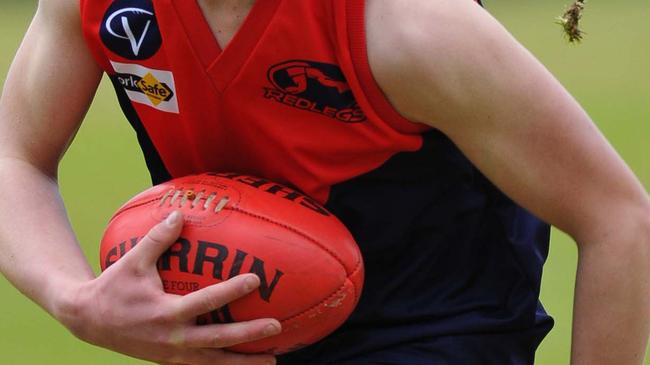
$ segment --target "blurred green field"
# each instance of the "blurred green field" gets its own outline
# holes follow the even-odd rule
[[[563,39],[559,27],[552,22],[569,0],[486,0],[486,7],[552,71],[585,107],[611,142],[641,179],[646,187],[650,188],[650,50],[650,2],[646,0],[594,1],[588,3],[584,22],[587,38],[581,46],[568,45]],[[132,195],[148,186],[149,180],[135,137],[119,110],[108,84],[104,82],[83,126],[63,162],[60,173],[62,190],[71,219],[91,263],[97,263],[99,241],[103,227],[114,210]],[[16,365],[37,364],[138,364],[142,363],[80,342],[31,302],[20,295],[4,278],[0,278],[0,364]],[[568,237],[556,231],[553,236],[550,256],[545,272],[542,297],[547,309],[556,318],[556,326],[538,351],[538,365],[568,364],[572,296],[576,258],[575,245]],[[4,83],[4,76],[35,8],[35,0],[2,0],[0,15],[0,84]],[[72,80],[70,85],[51,85],[47,89],[62,92],[75,84]],[[57,96],[35,94],[35,98]]]

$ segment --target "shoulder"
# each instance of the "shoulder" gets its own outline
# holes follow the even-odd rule
[[[487,78],[500,78],[505,66],[523,58],[527,60],[521,64],[531,64],[531,58],[526,50],[488,13],[477,3],[471,0],[413,0],[405,3],[388,0],[366,0],[366,23],[369,63],[377,82],[398,111],[411,120],[426,122],[440,117],[439,112],[455,105],[461,107],[470,101],[472,91],[476,91]],[[413,105],[417,101],[425,101],[432,109],[419,105]],[[418,98],[424,93],[428,94],[426,98]]]
[[[418,60],[424,56],[433,61],[440,59],[449,59],[463,50],[484,45],[489,38],[500,31],[500,25],[478,4],[472,0],[412,0],[406,3],[387,0],[366,0],[366,22],[368,45],[379,60],[388,57],[392,61],[412,59]]]
[[[38,0],[38,9],[36,15],[39,20],[59,27],[70,28],[78,24],[80,20],[80,0]]]

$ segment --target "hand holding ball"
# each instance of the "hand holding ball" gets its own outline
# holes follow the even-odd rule
[[[278,319],[284,325],[281,335],[232,347],[232,351],[283,353],[314,343],[329,334],[344,322],[357,304],[363,283],[363,264],[358,248],[349,232],[335,217],[314,200],[286,187],[263,179],[237,174],[204,174],[175,179],[147,190],[131,199],[112,217],[102,240],[100,254],[102,271],[110,266],[132,248],[153,226],[178,209],[185,216],[185,225],[177,242],[159,259],[158,266],[164,289],[169,293],[183,295],[244,273],[255,273],[262,283],[256,292],[199,318],[199,323],[228,323],[267,317]]]

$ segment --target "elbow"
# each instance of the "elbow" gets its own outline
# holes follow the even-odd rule
[[[644,193],[640,198],[620,204],[616,207],[601,207],[599,213],[584,221],[570,233],[577,243],[580,251],[596,247],[604,248],[615,256],[636,256],[640,258],[646,258],[650,263],[650,196]]]

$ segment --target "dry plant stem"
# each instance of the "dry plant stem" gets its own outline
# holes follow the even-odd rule
[[[569,42],[573,43],[576,42],[580,42],[583,38],[584,33],[579,27],[579,22],[582,17],[582,13],[584,9],[585,4],[585,0],[576,0],[572,5],[567,8],[565,12],[562,16],[558,18],[558,22],[563,28],[568,38]]]

